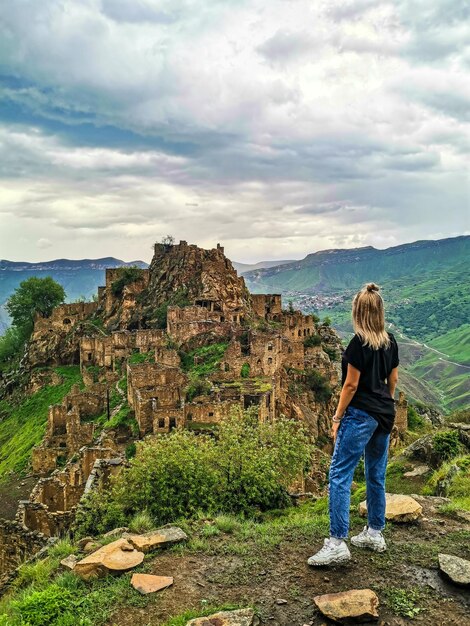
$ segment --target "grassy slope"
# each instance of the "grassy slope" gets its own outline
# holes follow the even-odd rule
[[[63,398],[69,391],[73,384],[81,381],[79,366],[63,366],[55,369],[63,378],[63,383],[57,386],[47,386],[25,399],[19,405],[13,405],[7,400],[1,400],[0,405],[0,480],[4,479],[9,472],[23,472],[29,461],[32,448],[42,440],[46,427],[49,406],[61,402]]]

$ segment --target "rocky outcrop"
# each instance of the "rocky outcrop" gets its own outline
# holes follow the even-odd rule
[[[377,620],[379,616],[378,613],[379,600],[375,592],[369,589],[355,589],[337,593],[321,595],[314,597],[314,602],[322,614],[326,617],[338,623],[345,624],[360,623]]]

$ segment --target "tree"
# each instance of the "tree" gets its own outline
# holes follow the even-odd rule
[[[40,278],[33,277],[21,282],[19,286],[8,300],[6,304],[6,309],[12,319],[12,323],[24,338],[28,338],[33,329],[34,317],[36,313],[40,313],[44,317],[49,317],[55,307],[64,302],[66,295],[62,286],[50,277]]]
[[[175,241],[174,237],[171,235],[167,235],[162,238],[161,243],[167,246],[171,246],[174,245]]]

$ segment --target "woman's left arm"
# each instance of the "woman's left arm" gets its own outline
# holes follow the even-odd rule
[[[348,363],[347,375],[341,392],[337,409],[333,418],[340,419],[343,417],[344,413],[349,405],[357,390],[361,373],[360,370]],[[339,422],[333,422],[332,427],[332,435],[334,442],[336,439],[336,434],[339,427]]]

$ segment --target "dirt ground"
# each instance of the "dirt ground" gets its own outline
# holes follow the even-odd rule
[[[28,499],[30,494],[38,479],[38,477],[29,476],[27,477],[22,477],[15,475],[13,475],[5,481],[0,482],[0,518],[11,520],[15,518],[19,501],[24,499]]]
[[[109,626],[159,626],[169,619],[191,608],[198,609],[205,606],[217,606],[227,603],[254,606],[258,617],[258,623],[279,626],[325,625],[331,623],[320,615],[313,602],[313,596],[356,588],[372,588],[380,598],[380,626],[399,626],[405,624],[413,624],[440,626],[470,626],[470,589],[459,588],[443,579],[437,569],[437,552],[445,552],[470,559],[470,524],[438,514],[432,498],[420,498],[424,511],[424,519],[417,524],[390,525],[385,532],[389,548],[386,553],[378,554],[351,547],[353,559],[346,566],[315,569],[306,564],[306,559],[322,545],[319,537],[312,542],[306,537],[285,537],[275,549],[258,552],[254,546],[252,553],[242,556],[227,553],[226,546],[231,540],[229,535],[210,537],[210,551],[166,551],[147,562],[145,572],[174,577],[174,585],[153,597],[145,609],[134,607],[119,609],[109,622]],[[387,592],[389,588],[418,589],[420,612],[413,619],[398,616],[386,603]],[[357,518],[352,527],[353,533],[361,529],[360,522]]]

